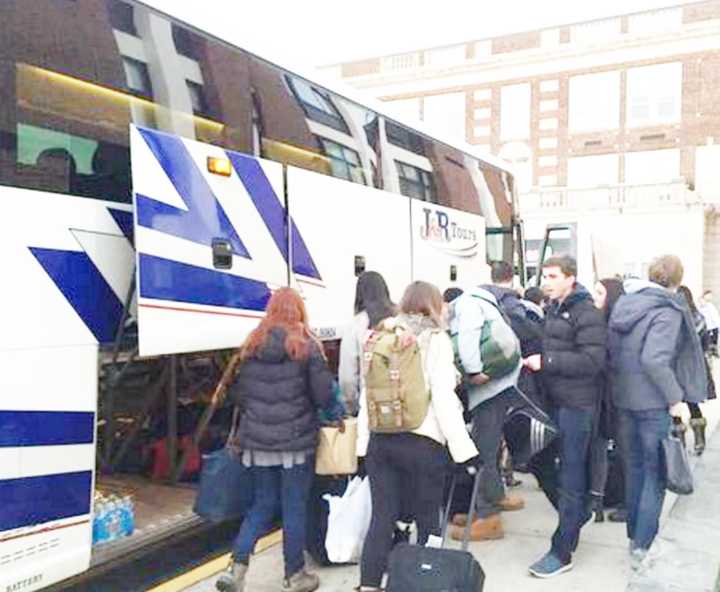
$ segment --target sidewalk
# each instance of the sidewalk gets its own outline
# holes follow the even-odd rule
[[[527,504],[523,511],[503,514],[506,535],[502,540],[471,544],[471,548],[486,574],[485,592],[504,592],[516,590],[524,592],[622,592],[626,590],[633,574],[630,570],[624,524],[590,522],[583,530],[579,547],[573,559],[575,569],[549,581],[532,578],[526,569],[548,549],[551,535],[556,525],[556,514],[530,475],[517,475],[524,483],[511,491],[523,496]],[[282,550],[280,544],[253,558],[249,573],[247,590],[254,592],[279,592],[282,575]],[[322,580],[320,592],[350,592],[359,582],[359,567],[349,567],[316,569]],[[706,495],[715,494],[708,508],[708,515],[720,516],[720,489],[699,486],[695,494],[685,499],[693,501],[695,509],[702,506]],[[720,409],[716,401],[702,406],[709,423],[709,435],[713,432],[718,420]],[[663,514],[662,529],[667,522],[669,528],[673,527],[674,509],[677,496],[668,493]],[[720,440],[716,437],[706,456],[702,457],[701,463],[720,462]],[[214,592],[215,576],[186,589],[186,592]],[[633,579],[633,591],[658,591],[664,589],[651,585],[647,587]],[[674,563],[676,570],[696,569],[686,556],[682,561]],[[666,590],[680,591],[687,589],[676,585]],[[706,551],[718,556],[716,547]],[[695,520],[703,516],[696,509]],[[703,588],[691,587],[692,592],[698,592]]]

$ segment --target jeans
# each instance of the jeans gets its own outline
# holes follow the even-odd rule
[[[589,450],[593,432],[594,410],[560,407],[557,411],[557,423],[560,430],[560,453],[558,513],[558,526],[552,537],[552,552],[564,562],[568,562],[579,541],[580,530],[590,516],[587,503]]]
[[[591,444],[590,451],[590,482],[589,487],[591,495],[601,498],[604,497],[608,477],[609,467],[608,451],[609,441],[600,435],[596,435]]]
[[[269,530],[278,511],[282,511],[283,541],[283,551],[285,566],[285,577],[288,578],[304,568],[304,551],[306,536],[306,516],[308,500],[314,474],[314,457],[309,456],[305,463],[286,469],[281,466],[261,467],[253,467],[254,483],[254,502],[243,522],[233,548],[233,561],[247,564],[258,539]]]
[[[498,464],[498,456],[503,435],[503,427],[506,414],[512,402],[514,388],[510,388],[494,397],[476,406],[472,411],[472,429],[471,436],[477,448],[484,467],[476,507],[478,519],[483,519],[500,512],[499,502],[505,497],[505,491]]]
[[[423,545],[431,534],[440,535],[440,514],[448,465],[448,458],[445,447],[429,438],[409,433],[396,434],[371,434],[366,460],[366,468],[369,479],[373,503],[371,523],[365,541],[361,563],[361,586],[378,587],[386,570],[388,557],[392,548],[395,523],[401,516],[402,511],[409,512],[415,519],[418,530],[418,544]],[[410,501],[410,508],[403,508],[403,498]],[[406,496],[408,491],[414,492],[411,497]]]
[[[665,476],[661,454],[661,443],[669,434],[671,422],[670,414],[664,409],[633,411],[620,409],[618,419],[618,436],[621,453],[625,462],[626,478],[627,534],[636,548],[649,549],[658,531],[659,521],[665,496]]]

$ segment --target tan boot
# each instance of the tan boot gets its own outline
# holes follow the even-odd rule
[[[495,514],[483,519],[477,520],[472,524],[470,532],[470,541],[495,540],[503,538],[504,534],[500,514]],[[453,540],[463,540],[464,532],[464,527],[454,526],[449,534]]]
[[[307,572],[303,569],[284,580],[282,588],[283,592],[313,592],[319,588],[320,584],[319,577],[315,574]]]
[[[517,496],[508,495],[497,503],[501,510],[506,512],[522,510],[525,506],[525,502],[521,497]]]

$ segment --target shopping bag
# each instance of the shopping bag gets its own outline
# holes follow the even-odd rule
[[[217,523],[242,517],[250,507],[253,501],[253,480],[251,468],[244,466],[240,458],[231,453],[228,448],[224,448],[203,457],[203,465],[198,492],[194,506],[193,511],[201,517],[213,523]]]
[[[354,477],[350,482],[343,496],[324,496],[329,505],[327,532],[325,543],[328,558],[331,563],[357,563],[360,559],[365,538],[370,525],[372,507],[369,478]]]
[[[662,441],[662,449],[666,473],[666,488],[671,492],[682,495],[692,494],[694,489],[692,473],[689,464],[689,460],[687,451],[681,440],[672,435]]]
[[[350,475],[357,472],[356,442],[357,438],[357,421],[354,417],[344,420],[345,427],[342,433],[338,427],[321,427],[319,434],[315,471],[317,475]]]

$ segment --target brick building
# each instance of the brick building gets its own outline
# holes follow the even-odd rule
[[[416,117],[461,136],[482,149],[514,161],[521,187],[578,186],[625,183],[649,183],[684,178],[690,184],[717,187],[717,182],[705,178],[705,160],[717,160],[720,140],[720,0],[709,1],[528,32],[340,64],[325,68],[352,86],[371,92],[409,117]]]
[[[707,1],[445,46],[327,66],[324,71],[391,104],[399,116],[422,119],[439,130],[464,137],[468,142],[512,162],[521,194],[520,205],[530,238],[538,239],[547,223],[570,222],[588,226],[591,220],[605,219],[603,233],[614,227],[627,238],[635,259],[625,263],[625,272],[641,274],[653,252],[673,249],[692,262],[687,276],[693,288],[720,287],[720,229],[716,204],[720,203],[720,32],[720,0]]]

